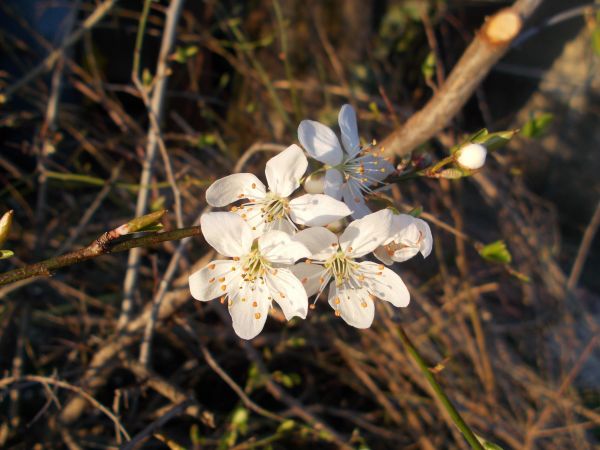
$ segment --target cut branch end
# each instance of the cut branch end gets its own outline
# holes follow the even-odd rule
[[[488,19],[481,30],[481,34],[482,38],[491,44],[500,46],[507,45],[517,36],[521,29],[522,25],[522,18],[513,9],[507,8],[498,12]]]

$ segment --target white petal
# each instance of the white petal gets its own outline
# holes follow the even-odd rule
[[[287,197],[293,193],[300,185],[299,181],[306,170],[308,163],[303,151],[300,147],[294,144],[290,146],[279,154],[269,160],[266,165],[265,173],[270,191],[282,197]]]
[[[234,330],[239,337],[246,340],[251,339],[258,335],[262,330],[268,315],[268,311],[270,306],[269,294],[266,287],[257,283],[253,285],[254,289],[253,291],[248,283],[244,283],[234,298],[231,299],[231,303],[229,307],[229,311],[232,318],[233,326]]]
[[[432,250],[433,244],[433,239],[431,230],[428,224],[423,220],[417,218],[417,225],[423,236],[422,237],[419,249],[423,257],[425,258],[429,256]]]
[[[236,173],[217,180],[206,190],[206,200],[209,205],[216,207],[222,207],[239,200],[243,198],[259,199],[264,197],[266,189],[264,185],[255,175],[248,173]]]
[[[408,305],[410,301],[410,295],[406,286],[398,274],[387,268],[372,262],[361,262],[359,272],[365,276],[364,284],[368,290],[370,294],[378,298],[389,302],[396,307],[404,307]]]
[[[275,264],[290,265],[294,264],[299,259],[309,257],[311,253],[303,244],[295,240],[285,232],[276,230],[272,230],[267,232],[258,239],[258,247],[261,255],[268,261]]]
[[[222,255],[233,257],[246,255],[250,250],[253,242],[253,237],[251,229],[241,217],[234,213],[230,212],[210,212],[201,216],[201,227],[205,240]]]
[[[392,214],[390,210],[384,209],[368,215],[361,219],[356,220],[350,223],[339,239],[341,248],[349,255],[355,258],[366,255],[367,253],[371,252],[388,240],[389,237]]]
[[[354,180],[350,180],[342,187],[342,195],[345,203],[352,211],[352,217],[356,219],[362,218],[371,213],[371,211],[365,202],[363,194],[359,187],[359,183]]]
[[[342,196],[342,188],[344,180],[342,174],[339,170],[335,169],[328,169],[325,174],[324,189],[324,193],[336,199],[337,200],[341,200]]]
[[[351,210],[344,203],[324,194],[306,194],[289,202],[290,212],[290,216],[293,221],[298,224],[312,227],[317,226],[324,226],[351,214]]]
[[[293,224],[286,218],[278,219],[270,223],[269,230],[275,230],[284,232],[289,235],[294,235],[297,231]]]
[[[321,280],[325,273],[325,271],[321,265],[304,263],[299,263],[289,268],[292,272],[300,281],[306,292],[309,297],[317,293],[322,285]]]
[[[347,153],[350,157],[354,157],[360,150],[360,143],[358,134],[356,114],[352,106],[348,104],[344,104],[340,110],[338,117],[338,121],[341,131],[342,139],[342,143]]]
[[[272,297],[280,306],[287,320],[295,316],[305,319],[308,311],[308,305],[307,292],[298,278],[288,269],[275,269],[275,271],[267,275],[266,281]]]
[[[385,246],[380,246],[378,247],[373,252],[374,256],[380,261],[387,265],[392,265],[394,262],[389,255]]]
[[[313,227],[301,231],[296,234],[293,239],[303,244],[311,253],[310,258],[319,261],[325,261],[335,253],[339,247],[338,242],[338,238],[334,233],[323,227]]]
[[[232,284],[237,285],[232,279],[240,276],[239,263],[231,260],[216,260],[211,262],[204,268],[193,273],[189,278],[189,283],[191,294],[196,300],[207,301],[226,294],[231,289]],[[232,270],[235,266],[236,270]]]
[[[343,158],[343,153],[336,135],[330,128],[318,122],[310,120],[303,120],[300,124],[298,130],[298,137],[301,144],[310,156],[321,162],[334,166],[340,163]]]
[[[401,247],[403,248],[396,249],[392,255],[392,259],[397,262],[404,262],[410,259],[419,253],[419,247]]]
[[[374,316],[374,304],[367,290],[363,288],[357,289],[346,288],[343,286],[339,288],[335,286],[335,283],[331,283],[328,301],[331,307],[335,310],[339,312],[343,320],[348,324],[354,327],[361,329],[369,328],[373,322]]]
[[[266,225],[264,221],[264,217],[262,216],[261,205],[256,205],[241,207],[233,211],[238,215],[247,223],[250,228],[252,232],[253,237],[256,238],[262,235],[266,229]]]

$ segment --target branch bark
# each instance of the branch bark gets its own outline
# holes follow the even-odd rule
[[[381,146],[389,154],[405,155],[429,139],[438,132],[457,114],[474,92],[497,61],[506,53],[514,39],[518,36],[524,21],[531,16],[542,0],[518,0],[512,7],[501,10],[486,20],[483,26],[457,63],[445,82],[438,91],[420,111],[416,113],[402,126],[394,131],[382,141]]]
[[[114,242],[123,235],[118,232],[118,228],[105,233],[86,247],[55,257],[0,274],[0,286],[36,276],[50,276],[52,271],[67,266],[75,264],[107,254],[125,251],[135,248],[146,247],[168,241],[177,240],[202,234],[200,226],[194,226],[165,232]]]

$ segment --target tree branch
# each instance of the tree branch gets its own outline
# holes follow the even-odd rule
[[[534,11],[542,0],[518,0],[512,7],[501,10],[486,20],[483,26],[457,63],[445,82],[438,91],[420,111],[416,113],[402,126],[394,131],[382,141],[381,146],[390,154],[405,155],[440,131],[459,111],[471,96],[497,61],[506,53],[510,45],[520,32],[523,23]]]
[[[162,233],[116,241],[115,240],[123,236],[118,228],[105,233],[86,247],[33,264],[27,265],[23,267],[0,274],[0,286],[36,276],[50,276],[54,270],[107,254],[125,251],[135,248],[152,246],[163,242],[177,240],[202,234],[200,226],[193,226]]]

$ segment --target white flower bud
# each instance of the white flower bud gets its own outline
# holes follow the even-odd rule
[[[314,173],[309,175],[306,179],[304,183],[304,187],[305,191],[309,194],[322,194],[324,191],[324,177],[323,173]]]
[[[474,170],[480,169],[484,165],[487,153],[486,149],[483,145],[477,144],[470,144],[459,150],[457,161],[459,165],[467,169]]]

